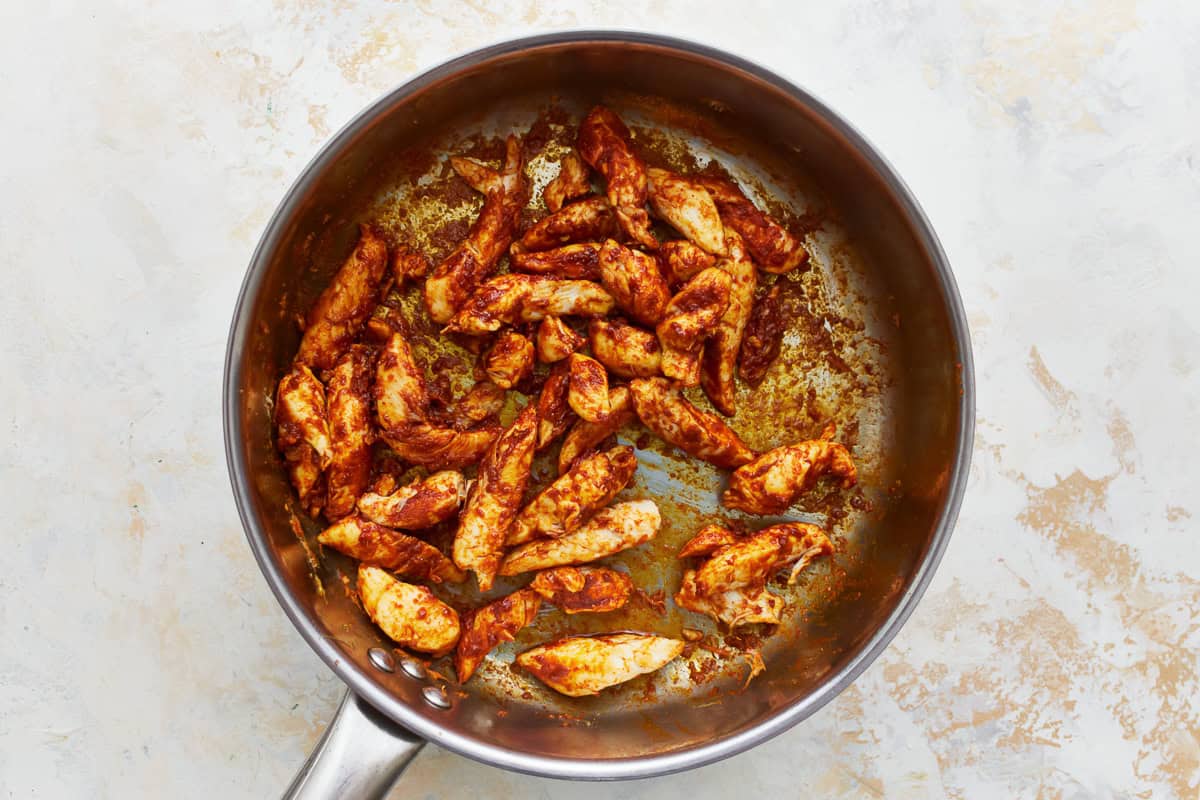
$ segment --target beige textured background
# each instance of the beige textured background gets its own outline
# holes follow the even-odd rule
[[[235,294],[256,238],[282,192],[324,139],[383,90],[462,50],[512,35],[586,25],[649,29],[693,37],[750,57],[808,86],[855,122],[895,164],[927,209],[956,268],[975,336],[980,416],[971,485],[958,530],[925,601],[889,650],[851,689],[801,727],[746,755],[679,777],[610,786],[578,786],[511,775],[427,747],[396,797],[599,797],[1196,798],[1200,789],[1200,546],[1197,542],[1200,331],[1196,224],[1200,209],[1200,15],[1194,2],[912,2],[788,3],[645,0],[638,2],[231,2],[43,2],[6,5],[0,30],[0,99],[5,110],[0,175],[0,411],[7,436],[0,460],[0,487],[8,520],[0,582],[0,797],[260,797],[277,795],[319,734],[341,690],[273,603],[243,540],[224,473],[219,414],[220,359]]]

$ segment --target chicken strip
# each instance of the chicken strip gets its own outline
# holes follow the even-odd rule
[[[530,296],[521,310],[520,319],[526,322],[539,321],[549,316],[572,316],[595,317],[604,316],[611,312],[615,301],[610,294],[594,282],[578,280],[546,280],[532,284]]]
[[[823,438],[772,449],[739,468],[731,475],[729,487],[722,496],[722,505],[753,514],[781,514],[788,508],[822,476],[828,474],[841,479],[841,487],[848,488],[857,482],[856,468],[847,449],[842,444]]]
[[[635,588],[632,580],[624,573],[605,567],[579,567],[563,566],[540,572],[535,577],[529,587],[568,615],[585,612],[598,613],[613,611],[625,605]]]
[[[610,416],[603,423],[592,423],[579,419],[570,429],[561,447],[558,462],[558,470],[560,475],[568,471],[576,460],[590,451],[634,419],[635,415],[629,387],[619,386],[613,388],[609,393]]]
[[[677,557],[682,558],[700,556],[707,556],[721,548],[740,541],[742,537],[734,531],[721,525],[711,524],[701,529],[692,539],[688,541],[680,551]]]
[[[659,669],[680,655],[685,647],[684,641],[646,634],[619,633],[596,636],[574,636],[533,648],[517,656],[516,663],[554,690],[571,697],[594,695],[605,689]]]
[[[381,427],[386,431],[398,430],[408,425],[424,422],[429,404],[428,391],[424,374],[415,361],[407,339],[400,332],[393,332],[379,357],[376,369],[374,391],[377,417]]]
[[[712,267],[697,274],[672,298],[661,322],[655,327],[662,349],[660,367],[664,375],[684,386],[694,386],[700,382],[700,358],[705,339],[711,334],[728,307],[732,284],[729,274],[717,267]]]
[[[604,316],[612,309],[613,299],[602,287],[590,281],[574,280],[559,280],[540,276],[510,273],[486,281],[446,327],[446,331],[478,336],[494,332],[506,324],[539,321],[549,316],[577,315],[582,316]]]
[[[452,426],[457,430],[466,430],[488,421],[495,421],[502,410],[505,402],[505,390],[488,380],[477,383],[464,395],[455,402],[449,412]]]
[[[776,283],[769,291],[760,295],[755,301],[743,335],[739,358],[739,373],[742,379],[753,386],[758,386],[762,381],[768,369],[780,352],[787,319],[783,304],[781,281]]]
[[[451,159],[451,165],[476,189],[485,192],[486,197],[478,218],[458,247],[436,267],[425,283],[424,298],[430,317],[439,324],[448,322],[482,282],[494,272],[497,262],[510,245],[518,218],[526,200],[526,192],[519,139],[509,135],[506,145],[506,157],[501,171],[496,173],[476,162],[464,159]]]
[[[286,461],[290,477],[304,508],[314,515],[319,511],[323,498],[320,488],[321,472],[332,463],[333,453],[326,412],[326,397],[324,387],[307,366],[296,364],[279,382],[275,402],[274,417],[277,428],[277,447]]]
[[[592,241],[614,235],[617,231],[617,220],[608,201],[600,197],[593,197],[570,204],[544,218],[527,230],[520,240],[511,246],[511,255],[531,252],[549,250],[571,243]]]
[[[361,564],[358,573],[358,592],[364,609],[375,624],[392,640],[409,649],[441,655],[453,648],[460,635],[460,624],[457,613],[450,607],[438,600],[428,588],[398,581],[381,568]]]
[[[454,658],[456,671],[460,684],[469,680],[488,653],[501,643],[514,640],[516,633],[534,620],[542,603],[539,594],[529,589],[522,589],[480,608],[468,613]]]
[[[672,287],[681,285],[705,269],[715,266],[716,258],[691,242],[684,240],[673,240],[662,244],[659,251],[660,268],[664,276]]]
[[[599,255],[599,266],[602,284],[613,298],[617,306],[624,310],[635,322],[653,326],[661,320],[671,299],[670,287],[660,273],[656,256],[622,246],[611,238],[604,242]]]
[[[400,458],[412,464],[438,470],[457,469],[477,463],[499,435],[500,426],[488,426],[464,431],[438,427],[425,423],[416,423],[402,426],[392,431],[381,431],[381,437]]]
[[[602,245],[597,242],[578,242],[549,250],[513,253],[510,258],[513,270],[520,272],[545,275],[560,279],[600,280],[599,258]]]
[[[634,379],[629,385],[637,413],[647,428],[667,442],[696,457],[723,468],[737,467],[752,460],[754,455],[737,434],[715,415],[698,409],[687,400],[678,389],[662,378]]]
[[[388,271],[387,247],[382,238],[366,225],[360,225],[359,240],[354,250],[319,296],[307,315],[306,325],[296,358],[297,363],[321,369],[331,369],[354,341],[383,294]]]
[[[785,273],[807,263],[809,255],[803,244],[775,220],[761,211],[749,200],[735,182],[714,176],[696,176],[695,181],[708,190],[716,204],[722,220],[727,228],[737,231],[743,238],[752,260],[762,270],[773,273]]]
[[[729,255],[718,262],[718,266],[730,276],[731,282],[728,307],[717,323],[715,330],[705,343],[701,363],[700,383],[713,405],[723,414],[730,416],[736,414],[736,388],[734,379],[738,355],[747,323],[751,314],[757,282],[757,272],[746,251],[741,237],[731,229],[725,236]]]
[[[537,438],[538,420],[537,406],[530,404],[518,416],[509,428],[497,438],[480,463],[476,485],[461,516],[453,547],[454,563],[462,569],[474,571],[481,591],[489,591],[501,559],[505,539],[519,508],[530,474],[530,468]]]
[[[539,539],[520,546],[510,552],[503,561],[499,574],[506,576],[558,566],[587,563],[644,543],[657,535],[661,522],[660,512],[653,500],[639,500],[617,504],[599,511],[585,524],[573,531],[557,538]]]
[[[394,251],[391,258],[391,268],[396,288],[405,284],[426,277],[430,267],[428,259],[422,254],[402,248]]]
[[[323,531],[317,538],[320,543],[366,564],[392,571],[404,577],[437,583],[444,581],[461,582],[466,576],[440,550],[424,541],[357,516],[349,516]]]
[[[589,325],[589,343],[594,357],[615,375],[626,378],[651,377],[659,374],[661,365],[661,347],[655,335],[618,319],[611,320],[595,319]]]
[[[559,537],[576,529],[597,510],[607,505],[632,479],[638,464],[633,448],[626,446],[617,446],[608,451],[579,459],[574,466],[545,489],[519,513],[508,533],[505,544],[511,547],[544,536]]]
[[[620,225],[630,239],[650,249],[657,249],[658,243],[650,231],[649,216],[644,207],[647,199],[647,178],[645,165],[633,151],[630,133],[621,119],[611,110],[603,106],[595,106],[580,124],[577,142],[577,149],[582,158],[605,177],[608,201],[615,210]]]
[[[330,375],[328,391],[328,417],[332,456],[327,475],[327,498],[324,513],[332,521],[352,513],[358,497],[365,489],[369,481],[372,461],[371,448],[374,438],[371,426],[371,374],[372,358],[370,350],[365,345],[353,345],[340,359]]]
[[[569,366],[566,362],[560,362],[552,369],[543,386],[538,401],[539,426],[538,430],[537,451],[543,450],[570,428],[577,418],[568,403],[568,396],[570,379]]]
[[[467,483],[462,473],[452,470],[443,470],[387,494],[365,493],[357,501],[359,513],[370,521],[393,528],[416,530],[432,527],[455,515],[466,498]]]
[[[547,184],[543,190],[543,199],[550,212],[557,212],[569,200],[589,194],[591,190],[589,171],[587,166],[575,151],[570,151],[560,161],[560,170],[558,175]]]
[[[502,389],[510,389],[532,374],[535,357],[534,345],[528,338],[514,331],[509,330],[502,333],[484,357],[484,369],[488,378]]]
[[[647,172],[648,178],[648,195],[651,206],[657,216],[668,223],[689,240],[707,252],[716,255],[723,255],[726,251],[724,239],[725,233],[716,205],[708,191],[702,186],[680,175],[661,169],[649,168]]]
[[[578,333],[565,324],[561,319],[555,316],[548,316],[540,323],[536,336],[536,351],[538,359],[544,363],[553,363],[565,359],[578,349],[583,346],[586,340]]]
[[[583,420],[593,423],[603,423],[611,413],[607,375],[603,365],[591,357],[578,353],[572,353],[568,360],[569,374],[568,403],[572,410]]]

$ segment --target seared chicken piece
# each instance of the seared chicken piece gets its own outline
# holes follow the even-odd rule
[[[657,337],[653,334],[617,319],[612,320],[596,319],[589,324],[589,344],[595,358],[615,375],[626,378],[651,377],[659,374],[661,365],[661,349]]]
[[[503,409],[505,398],[505,390],[490,381],[483,381],[475,384],[467,393],[456,401],[450,411],[452,425],[457,430],[466,430],[489,420],[494,421]]]
[[[725,254],[724,229],[716,205],[709,193],[704,187],[680,175],[661,169],[649,168],[647,172],[648,178],[648,197],[655,214],[673,227],[689,240],[711,254],[720,255]]]
[[[607,688],[657,670],[681,654],[685,645],[684,641],[645,634],[618,633],[598,636],[579,636],[566,638],[533,648],[517,656],[516,663],[559,693],[574,697],[594,695]]]
[[[497,438],[480,463],[477,482],[462,513],[453,546],[454,563],[462,569],[474,571],[481,591],[489,591],[500,562],[507,533],[518,511],[530,474],[530,468],[537,438],[538,420],[537,406],[530,404],[518,416],[509,428]]]
[[[326,412],[326,399],[324,387],[307,366],[297,364],[280,381],[277,391],[274,414],[277,431],[277,446],[287,463],[290,477],[304,508],[314,515],[319,511],[323,498],[319,485],[323,470],[330,465],[333,455]]]
[[[371,352],[365,345],[353,345],[342,357],[330,375],[328,391],[328,416],[332,458],[327,474],[327,499],[324,512],[329,519],[336,520],[352,512],[358,497],[365,489],[369,481],[372,461],[371,446],[374,438],[371,426]]]
[[[661,322],[655,327],[662,349],[660,368],[664,375],[684,386],[694,386],[700,382],[700,357],[704,341],[713,331],[728,307],[732,283],[730,275],[716,266],[698,273],[672,298]]]
[[[622,246],[611,238],[604,242],[599,255],[599,266],[602,283],[617,304],[636,322],[647,325],[654,325],[661,320],[671,298],[669,286],[661,274],[655,256]]]
[[[572,426],[563,442],[558,459],[558,469],[560,474],[567,472],[577,458],[589,452],[610,436],[634,419],[635,415],[629,387],[619,386],[613,388],[609,393],[610,416],[603,423],[591,423],[580,419]]]
[[[475,188],[487,194],[478,218],[458,247],[436,267],[425,283],[424,298],[430,317],[440,324],[448,322],[482,282],[494,272],[498,260],[508,248],[514,233],[515,226],[526,199],[520,141],[512,135],[507,139],[505,160],[500,174],[467,159],[451,159],[451,165]]]
[[[691,242],[684,240],[674,240],[663,243],[659,252],[661,270],[671,286],[681,285],[703,270],[716,265],[716,258]]]
[[[544,363],[552,363],[560,361],[566,358],[585,343],[585,339],[579,334],[564,323],[560,318],[553,316],[548,316],[540,323],[536,336],[536,350],[538,359]]]
[[[455,669],[460,683],[466,683],[490,651],[503,642],[513,640],[516,633],[535,619],[541,604],[541,599],[537,593],[529,589],[522,589],[480,608],[468,613],[455,654]]]
[[[804,246],[779,223],[759,210],[745,195],[736,183],[726,179],[710,176],[696,176],[695,181],[707,189],[715,202],[725,226],[738,232],[744,240],[752,260],[762,270],[773,273],[785,273],[807,262],[809,255]]]
[[[572,410],[583,420],[593,423],[603,423],[611,413],[607,375],[603,365],[591,357],[578,353],[572,353],[568,360],[570,378],[568,392],[568,403]]]
[[[577,149],[582,158],[605,177],[608,200],[616,212],[620,225],[630,239],[650,249],[656,249],[659,244],[650,232],[649,216],[644,207],[647,199],[647,178],[645,165],[633,152],[630,134],[626,126],[616,114],[606,107],[596,105],[580,124],[577,142]]]
[[[606,567],[577,567],[565,566],[539,572],[529,587],[568,615],[585,612],[598,613],[613,611],[625,605],[635,588],[628,575]]]
[[[513,253],[510,258],[513,270],[526,273],[539,274],[561,279],[578,279],[598,281],[600,277],[599,259],[601,244],[597,242],[578,242],[553,249],[542,251]]]
[[[360,239],[353,252],[320,295],[308,313],[305,331],[296,358],[298,363],[321,369],[331,369],[353,342],[380,299],[384,289],[388,270],[387,248],[385,242],[366,225],[360,225]]]
[[[613,299],[602,287],[590,281],[574,280],[558,280],[541,276],[510,273],[488,280],[465,305],[446,327],[447,331],[479,336],[494,332],[506,324],[539,321],[549,316],[604,316],[612,309]]]
[[[700,384],[715,407],[723,414],[730,416],[736,414],[736,390],[734,378],[738,355],[745,329],[751,313],[757,282],[757,272],[746,251],[741,237],[731,229],[726,236],[728,256],[719,260],[718,266],[731,277],[731,285],[728,307],[718,322],[715,330],[705,343],[701,364]]]
[[[559,537],[576,529],[596,511],[609,503],[628,483],[634,475],[638,463],[632,447],[618,446],[608,451],[581,458],[574,466],[545,489],[520,512],[509,531],[505,542],[506,546],[515,546],[543,536]]]
[[[779,354],[787,321],[783,306],[781,282],[777,282],[766,294],[760,294],[753,304],[751,314],[744,332],[739,357],[739,373],[742,379],[753,386],[759,386],[767,370]]]
[[[387,569],[407,578],[438,583],[443,581],[462,582],[466,575],[434,546],[414,537],[356,516],[349,516],[323,531],[317,538],[320,543],[367,564]]]
[[[428,259],[424,255],[404,249],[398,249],[392,253],[391,262],[391,268],[396,287],[400,287],[409,282],[424,278],[428,272],[430,267]]]
[[[467,495],[467,482],[461,473],[453,470],[443,470],[397,489],[389,494],[365,493],[358,500],[358,509],[362,516],[376,523],[393,528],[416,530],[432,527],[456,514]]]
[[[560,161],[560,170],[558,175],[547,184],[543,190],[543,199],[550,212],[558,212],[567,201],[587,194],[591,191],[589,171],[587,166],[575,151],[570,151]]]
[[[662,378],[634,379],[629,385],[637,413],[647,428],[667,442],[696,457],[723,468],[737,467],[752,460],[754,455],[737,434],[715,415],[698,409],[687,400],[678,389]]]
[[[754,622],[778,623],[783,604],[782,599],[766,593],[765,586],[770,577],[783,568],[791,566],[789,584],[794,582],[798,574],[816,557],[832,553],[832,545],[827,535],[818,526],[802,523],[786,523],[766,528],[716,549],[698,569],[686,571],[676,601],[682,607],[711,616],[733,627]]]
[[[573,531],[557,538],[539,539],[517,547],[505,557],[499,574],[507,576],[564,565],[585,564],[641,544],[653,538],[658,532],[661,520],[658,508],[652,500],[640,500],[617,504],[599,511],[585,524]]]
[[[679,558],[683,558],[709,555],[721,548],[737,542],[743,538],[734,531],[721,525],[711,524],[701,529],[694,537],[685,544],[678,554]]]
[[[428,588],[398,581],[381,568],[361,564],[358,573],[358,592],[364,609],[375,624],[392,640],[409,649],[440,655],[452,649],[460,636],[460,625],[457,613],[450,607],[438,600]]]
[[[381,437],[400,458],[412,464],[434,469],[458,469],[478,462],[500,433],[500,426],[488,426],[466,431],[438,427],[425,423],[406,424],[392,431],[381,431]]]
[[[569,365],[563,361],[553,367],[542,388],[538,402],[538,410],[539,420],[537,446],[538,451],[544,449],[565,432],[577,418],[568,403],[568,396],[570,380]]]
[[[380,356],[376,367],[374,391],[377,416],[381,427],[386,431],[398,430],[408,425],[424,422],[429,405],[428,392],[424,374],[413,358],[412,352],[407,340],[401,333],[393,332]]]
[[[731,475],[729,487],[722,496],[722,505],[753,514],[781,514],[789,507],[822,476],[827,474],[840,478],[843,489],[852,486],[857,482],[856,468],[847,449],[840,443],[829,441],[829,437],[776,448],[765,453],[739,468]]]
[[[530,375],[533,371],[535,355],[533,343],[526,337],[514,331],[509,330],[502,333],[484,357],[484,370],[489,379],[502,389],[510,389]]]
[[[616,233],[617,222],[611,207],[604,198],[595,197],[579,201],[565,206],[536,223],[510,248],[513,254],[554,249],[573,242],[586,242],[604,238]]]

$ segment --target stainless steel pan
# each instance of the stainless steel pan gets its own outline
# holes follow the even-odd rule
[[[304,171],[272,217],[249,267],[234,316],[227,353],[223,406],[227,455],[236,501],[252,549],[277,599],[307,642],[350,688],[337,716],[289,796],[381,796],[425,740],[495,766],[541,775],[581,779],[641,778],[692,768],[746,750],[802,721],[841,691],[883,650],[915,607],[948,541],[966,481],[973,426],[973,376],[967,327],[949,265],[929,223],[899,177],[857,131],[809,93],[758,66],[710,48],[662,36],[587,31],[528,38],[477,51],[435,68],[378,100],[335,136]],[[293,515],[291,492],[272,446],[269,404],[275,384],[297,348],[296,315],[307,308],[352,244],[357,220],[374,220],[394,238],[425,236],[417,243],[434,255],[446,243],[428,235],[431,202],[442,211],[446,237],[471,197],[460,197],[457,211],[432,189],[450,184],[437,165],[448,154],[548,119],[566,122],[598,100],[610,104],[631,123],[649,158],[678,165],[684,150],[716,159],[750,187],[805,215],[790,220],[814,249],[814,268],[791,284],[793,316],[780,361],[762,388],[746,396],[735,424],[753,447],[764,448],[813,433],[829,419],[853,448],[863,479],[855,492],[816,493],[799,516],[829,525],[839,551],[802,586],[780,631],[760,642],[768,669],[745,687],[738,659],[705,656],[590,699],[558,698],[501,665],[485,671],[464,687],[391,648],[342,587],[350,562],[317,548],[313,521]],[[714,505],[722,475],[689,465],[643,439],[639,483],[629,492],[657,497],[668,521],[652,548],[622,557],[641,585],[674,593],[680,571],[672,553]],[[684,616],[669,607],[665,618],[649,612],[578,625],[632,626],[677,632]],[[566,626],[552,618],[497,654],[499,659]],[[418,174],[436,176],[431,190],[412,190]]]

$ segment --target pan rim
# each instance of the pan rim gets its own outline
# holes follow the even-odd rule
[[[224,363],[222,410],[227,466],[237,509],[252,552],[277,601],[310,647],[353,692],[398,724],[433,743],[474,760],[522,773],[562,779],[609,780],[644,778],[665,775],[709,764],[742,752],[780,734],[814,714],[844,690],[881,655],[911,615],[936,572],[955,525],[966,489],[974,436],[975,380],[969,329],[958,288],[947,257],[926,214],[907,185],[877,148],[832,107],[799,85],[755,63],[712,46],[672,36],[610,29],[569,31],[511,39],[474,50],[431,67],[380,96],[357,114],[323,145],[289,187],[266,226],[249,262],[232,316]],[[932,264],[945,304],[961,370],[957,446],[946,495],[929,547],[910,584],[886,620],[849,660],[814,692],[744,730],[698,746],[658,755],[600,760],[537,755],[491,744],[462,734],[419,714],[392,694],[327,640],[287,585],[267,543],[265,532],[255,517],[243,449],[243,428],[239,413],[240,359],[249,331],[248,307],[260,289],[267,263],[305,190],[320,176],[329,163],[385,109],[462,70],[499,57],[550,46],[598,43],[642,44],[707,59],[761,81],[794,98],[844,138],[877,175],[907,219]]]

